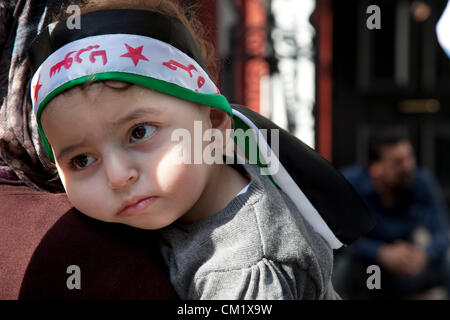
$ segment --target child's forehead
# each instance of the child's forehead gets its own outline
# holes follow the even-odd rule
[[[55,106],[62,111],[74,108],[78,109],[79,105],[85,106],[110,108],[111,112],[119,114],[130,111],[128,109],[152,109],[154,115],[160,115],[173,112],[178,116],[192,112],[194,108],[197,112],[206,107],[190,101],[185,100],[134,84],[118,81],[98,81],[85,86],[77,86],[69,89],[59,94],[49,102],[42,115],[44,116],[46,109],[55,110]],[[116,108],[111,107],[116,104]]]
[[[151,93],[153,90],[129,83],[117,81],[107,81],[109,82],[97,81],[99,82],[94,82],[86,86],[80,85],[73,87],[62,92],[52,99],[48,104],[46,108],[51,105],[57,104],[66,105],[70,101],[84,101],[88,100],[91,102],[101,103],[102,101],[107,101],[112,98],[116,99],[120,98],[125,100],[127,99],[136,98],[136,96],[151,95],[153,100],[160,98]],[[134,100],[130,100],[131,103]]]

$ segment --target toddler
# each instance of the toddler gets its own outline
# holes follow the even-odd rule
[[[96,219],[161,232],[161,251],[169,269],[171,281],[181,299],[339,299],[331,283],[333,259],[332,244],[336,239],[312,226],[289,195],[269,175],[261,174],[260,166],[249,161],[236,163],[236,154],[226,152],[230,139],[228,132],[236,119],[249,120],[233,109],[220,93],[208,72],[206,54],[201,55],[201,41],[194,39],[198,35],[177,6],[167,1],[117,1],[108,1],[108,5],[101,2],[89,2],[81,16],[81,29],[68,29],[65,20],[50,25],[34,41],[31,52],[32,62],[36,69],[31,85],[31,97],[43,143],[56,168],[71,203],[81,212]],[[194,154],[199,148],[203,156],[212,143],[204,140],[180,144],[179,133],[196,138],[197,128],[204,132],[212,129],[216,131],[212,144],[216,147],[214,159],[231,159],[235,163],[186,161],[186,154]]]

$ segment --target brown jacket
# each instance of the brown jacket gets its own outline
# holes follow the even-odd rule
[[[0,299],[177,299],[170,283],[167,270],[161,258],[155,233],[151,231],[141,230],[122,225],[105,223],[91,219],[72,208],[65,195],[34,191],[24,186],[0,185]],[[66,271],[70,265],[77,265],[81,272],[81,289],[67,289],[66,281],[72,275]]]

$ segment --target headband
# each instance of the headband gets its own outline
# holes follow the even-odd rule
[[[41,126],[40,115],[50,100],[65,90],[88,81],[115,80],[129,82],[180,98],[220,109],[232,115],[231,107],[209,76],[204,62],[189,32],[176,20],[157,13],[143,10],[106,10],[88,13],[82,16],[82,29],[68,29],[65,20],[48,25],[34,40],[30,49],[30,59],[34,73],[31,84],[31,98],[38,125],[38,130],[48,155],[54,160],[53,152]]]

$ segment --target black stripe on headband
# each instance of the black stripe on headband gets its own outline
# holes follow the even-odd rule
[[[67,20],[57,22],[51,31],[48,25],[33,41],[29,50],[29,54],[34,74],[41,64],[54,52],[68,43],[87,37],[98,35],[123,33],[124,34],[133,34],[151,37],[169,44],[180,50],[192,58],[208,73],[206,65],[198,49],[194,40],[189,32],[182,23],[173,18],[165,16],[156,12],[145,10],[123,9],[116,9],[112,10],[103,10],[87,13],[80,16],[81,22],[81,29],[67,29]]]

